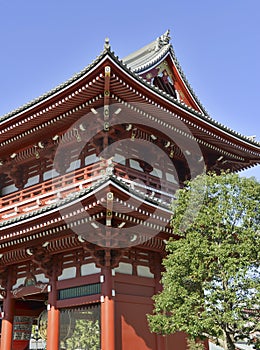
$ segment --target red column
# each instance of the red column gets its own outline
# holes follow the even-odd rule
[[[12,295],[10,289],[12,288],[8,288],[6,296],[3,303],[3,308],[4,316],[2,320],[1,344],[1,349],[4,350],[11,350],[12,348],[12,339],[13,329],[14,309],[14,305],[15,301],[12,297]]]
[[[104,267],[101,271],[104,280],[102,284],[101,293],[102,297],[101,304],[101,350],[115,350],[115,309],[114,300],[112,295],[113,285],[113,281],[112,272],[110,267]]]
[[[48,310],[48,320],[47,339],[47,350],[59,350],[59,310],[54,307],[56,306],[50,306],[50,310]]]
[[[154,254],[154,264],[153,268],[155,283],[155,294],[156,294],[162,290],[162,286],[160,282],[162,275],[161,276],[162,269],[161,271],[162,261],[161,256],[157,253],[158,254]],[[161,336],[163,335],[156,335],[156,340],[157,350],[166,350],[165,337]]]
[[[49,292],[48,305],[48,316],[47,337],[47,350],[59,350],[59,343],[60,313],[59,309],[56,308],[57,293],[56,286],[56,275],[52,280],[51,287],[51,291]]]

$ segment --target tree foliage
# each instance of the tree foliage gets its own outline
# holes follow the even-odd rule
[[[172,220],[173,230],[179,239],[170,239],[166,246],[167,256],[164,261],[165,271],[162,278],[163,291],[154,297],[155,305],[153,315],[148,315],[148,320],[152,331],[162,334],[169,334],[179,331],[184,331],[194,339],[206,336],[216,340],[226,349],[234,349],[237,339],[250,339],[250,334],[260,327],[260,268],[259,264],[260,250],[260,185],[255,179],[242,178],[235,174],[223,173],[220,175],[212,174],[200,176],[193,181],[188,183],[186,187],[178,191],[176,200],[173,205],[173,216]]]
[[[96,350],[100,349],[100,329],[98,320],[78,319],[76,322],[73,332],[69,338],[61,342],[61,347],[63,347],[67,350],[75,350],[79,349],[90,350]]]

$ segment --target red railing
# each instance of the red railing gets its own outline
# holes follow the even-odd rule
[[[132,183],[138,180],[135,186],[141,188],[148,193],[155,192],[155,195],[160,196],[163,194],[167,195],[169,198],[173,198],[175,193],[179,186],[176,184],[165,179],[159,178],[148,173],[142,172],[126,166],[116,163],[114,165],[114,174],[118,176],[125,179],[125,182]]]
[[[127,184],[137,187],[147,193],[152,193],[157,197],[164,194],[168,196],[170,201],[173,196],[168,194],[176,192],[176,185],[165,180],[159,179],[155,177],[131,168],[126,167],[117,163],[113,163],[109,164],[104,161],[100,161],[61,176],[56,177],[51,179],[29,187],[19,191],[14,192],[0,198],[0,221],[3,221],[53,203],[58,200],[65,197],[69,194],[80,190],[89,186],[103,176],[106,172],[106,168],[109,166],[113,169],[113,173],[118,177],[123,178]],[[134,181],[138,179],[138,182]]]

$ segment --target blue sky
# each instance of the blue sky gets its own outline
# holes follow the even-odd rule
[[[159,1],[149,0],[117,1],[59,0],[31,1],[10,0],[6,1],[0,0],[0,45],[1,49],[0,62],[0,115],[3,115],[35,98],[66,80],[86,66],[102,51],[105,37],[109,37],[112,48],[115,52],[121,58],[152,41],[168,29],[171,31],[172,43],[179,61],[193,89],[212,118],[245,135],[255,135],[260,142],[259,104],[260,100],[260,0],[220,0],[216,1],[204,0],[173,0]],[[246,172],[247,176],[255,176],[260,181],[260,166]]]

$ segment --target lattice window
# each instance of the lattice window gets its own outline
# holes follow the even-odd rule
[[[60,349],[65,349],[69,350],[78,349],[91,349],[96,350],[100,349],[100,304],[95,304],[85,307],[69,309],[65,309],[61,310],[60,317]]]

